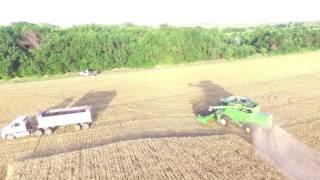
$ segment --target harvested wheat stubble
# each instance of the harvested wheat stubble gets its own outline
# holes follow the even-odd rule
[[[221,136],[187,137],[175,138],[145,139],[116,143],[94,148],[82,150],[45,157],[28,160],[14,163],[13,167],[14,171],[12,175],[9,179],[281,179],[285,178],[270,164],[266,161],[263,161],[255,152],[251,145],[241,138],[234,135],[223,135]]]
[[[73,132],[71,127],[59,128],[50,136],[21,138],[9,143],[0,139],[0,160],[3,167],[0,171],[0,179],[9,174],[6,167],[8,163],[15,159],[19,159],[20,154],[28,154],[28,158],[32,158],[51,155],[104,145],[117,138],[137,133],[142,137],[148,136],[152,137],[160,131],[168,132],[183,131],[202,131],[206,130],[219,131],[226,131],[220,125],[213,123],[212,127],[208,127],[196,121],[194,113],[194,104],[205,102],[211,103],[213,99],[230,95],[245,95],[250,97],[261,104],[263,111],[272,113],[274,117],[274,123],[286,129],[304,143],[320,152],[319,114],[320,106],[320,51],[310,53],[264,58],[247,61],[237,61],[222,63],[206,63],[188,66],[115,73],[110,72],[91,78],[70,78],[20,83],[0,83],[0,128],[3,127],[18,115],[27,114],[31,115],[40,110],[58,107],[69,107],[84,104],[93,106],[95,111],[95,120],[91,128],[83,131]],[[96,173],[102,173],[101,177],[110,177],[105,172],[96,169]],[[89,154],[89,159],[98,159]],[[85,154],[81,154],[81,158],[87,158]],[[35,165],[34,169],[43,168]],[[68,164],[67,160],[59,160]],[[234,151],[233,148],[224,151]]]
[[[7,172],[6,167],[7,166],[2,165],[0,165],[0,179],[5,179],[5,178],[7,174],[6,170]]]

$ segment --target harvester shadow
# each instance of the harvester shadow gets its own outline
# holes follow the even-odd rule
[[[204,80],[197,83],[198,84],[189,83],[189,87],[197,87],[202,89],[203,94],[202,96],[191,100],[192,108],[193,112],[195,115],[202,114],[208,114],[208,107],[214,105],[218,103],[220,99],[225,97],[232,96],[232,94],[220,86],[216,84],[215,85],[212,81],[206,80]]]
[[[91,106],[92,117],[93,121],[95,121],[100,113],[104,112],[110,104],[112,100],[113,100],[117,93],[113,90],[114,91],[93,91],[89,92],[84,95],[76,102],[71,106],[73,107],[80,106],[84,106],[86,105]]]

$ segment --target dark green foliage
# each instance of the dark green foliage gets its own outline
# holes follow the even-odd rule
[[[17,47],[15,41],[16,34],[9,28],[5,27],[0,29],[0,79],[8,79],[19,75],[19,69],[21,65],[25,62],[26,57],[22,50]]]
[[[173,64],[198,61],[201,60],[212,60],[222,58],[244,58],[258,53],[264,55],[283,54],[305,50],[312,50],[320,48],[320,26],[316,24],[312,25],[304,25],[303,23],[241,28],[227,28],[223,29],[198,27],[194,28],[179,27],[171,27],[166,24],[161,25],[159,28],[155,28],[140,26],[136,26],[128,23],[121,26],[113,26],[91,25],[76,26],[65,29],[50,25],[40,25],[22,22],[9,25],[11,26],[0,27],[0,79],[8,79],[13,77],[32,76],[38,76],[46,74],[53,74],[71,72],[75,72],[86,69],[92,69],[100,71],[123,67],[152,67],[158,64]]]

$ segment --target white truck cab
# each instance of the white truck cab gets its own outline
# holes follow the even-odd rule
[[[1,137],[9,140],[13,139],[17,137],[21,137],[28,136],[30,133],[27,128],[27,122],[29,118],[30,117],[23,115],[25,116],[19,116],[9,124],[3,128],[1,130]]]

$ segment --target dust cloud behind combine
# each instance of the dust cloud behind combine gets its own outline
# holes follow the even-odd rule
[[[270,132],[265,132],[267,131],[261,129],[257,129],[253,134],[253,142],[260,151],[263,157],[272,161],[279,167],[281,171],[289,177],[293,179],[314,179],[320,179],[320,154],[301,142],[297,139],[292,136],[285,130],[278,126],[274,126]]]

